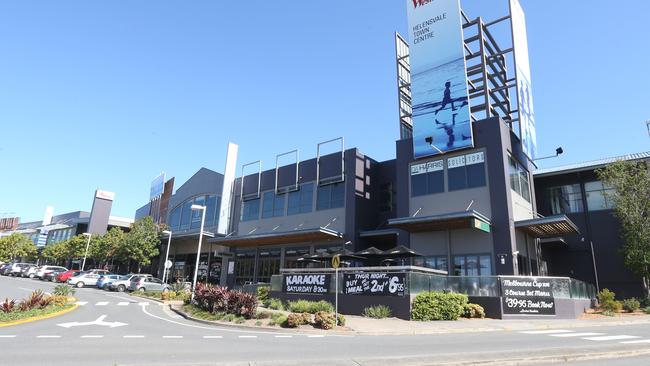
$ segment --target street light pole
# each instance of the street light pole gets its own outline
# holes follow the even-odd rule
[[[86,260],[89,248],[89,246],[92,234],[90,233],[84,233],[81,235],[89,237],[88,238],[87,243],[85,250],[84,258],[82,264],[81,271],[84,271],[85,265]]]
[[[163,283],[167,283],[166,281],[167,277],[166,276],[167,272],[167,268],[166,264],[167,264],[170,246],[171,241],[172,237],[172,231],[168,230],[165,230],[161,233],[168,235],[168,240],[165,259],[163,266],[163,277],[162,279]]]
[[[193,204],[191,207],[191,210],[202,210],[202,217],[201,221],[199,238],[198,245],[197,254],[194,273],[192,285],[191,300],[192,302],[194,298],[195,289],[197,280],[199,263],[201,250],[202,241],[204,226],[206,206],[198,205]]]
[[[590,246],[592,258],[594,274],[595,278],[595,282],[597,293],[599,293],[600,292],[598,275],[597,271],[597,267],[596,265],[594,249],[592,240],[590,240]]]

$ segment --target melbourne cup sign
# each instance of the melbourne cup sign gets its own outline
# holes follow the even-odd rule
[[[324,294],[329,292],[331,276],[328,274],[287,274],[283,276],[283,282],[282,291],[285,293],[310,294]]]
[[[343,274],[344,284],[343,292],[347,295],[364,295],[387,296],[404,296],[405,292],[405,273],[381,273],[363,272],[365,273]]]
[[[552,288],[551,279],[528,277],[500,277],[502,293],[503,314],[516,315],[555,315],[555,303]]]

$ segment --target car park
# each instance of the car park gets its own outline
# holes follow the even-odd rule
[[[79,270],[67,270],[67,271],[60,273],[56,278],[56,282],[60,282],[65,283],[69,279],[81,273]]]
[[[126,291],[129,287],[132,280],[139,277],[154,277],[149,274],[129,274],[127,275],[121,276],[121,278],[112,282],[107,288],[111,291],[115,291],[122,292]]]
[[[9,269],[8,274],[10,276],[20,276],[21,272],[23,268],[27,268],[31,265],[33,265],[34,264],[24,263],[13,263]]]
[[[34,276],[34,274],[37,268],[37,265],[35,264],[28,264],[25,266],[23,266],[19,274],[20,277],[28,277],[33,278]]]
[[[57,281],[57,277],[61,274],[65,272],[64,270],[55,270],[47,272],[43,275],[42,280],[47,281],[53,282]]]
[[[97,280],[97,285],[98,289],[104,289],[114,281],[121,278],[123,276],[116,274],[107,274],[105,275],[101,275],[98,281]]]
[[[87,286],[96,286],[100,276],[101,275],[96,273],[90,272],[81,272],[81,273],[67,280],[67,283],[76,287],[81,288]]]
[[[47,265],[42,265],[44,266],[37,267],[34,277],[41,279],[43,279],[44,275],[55,270],[63,271],[67,271],[67,268],[59,266]]]
[[[169,285],[164,283],[160,279],[152,277],[135,277],[130,281],[129,290],[132,291],[138,291],[142,292],[147,291],[165,291],[169,290]]]

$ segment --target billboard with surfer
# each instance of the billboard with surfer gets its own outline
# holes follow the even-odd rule
[[[469,106],[461,12],[459,0],[407,0],[407,8],[410,42],[410,51],[414,157],[419,158],[473,146],[473,140]]]

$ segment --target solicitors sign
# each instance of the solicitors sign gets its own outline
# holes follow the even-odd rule
[[[407,9],[410,43],[410,52],[414,158],[419,158],[473,146],[473,139],[470,116],[461,10],[459,0],[407,0]]]
[[[555,304],[552,286],[551,279],[531,277],[500,277],[502,296],[503,313],[511,315],[555,315]]]
[[[283,279],[282,291],[285,293],[310,294],[324,294],[329,292],[331,277],[329,274],[284,274]]]

